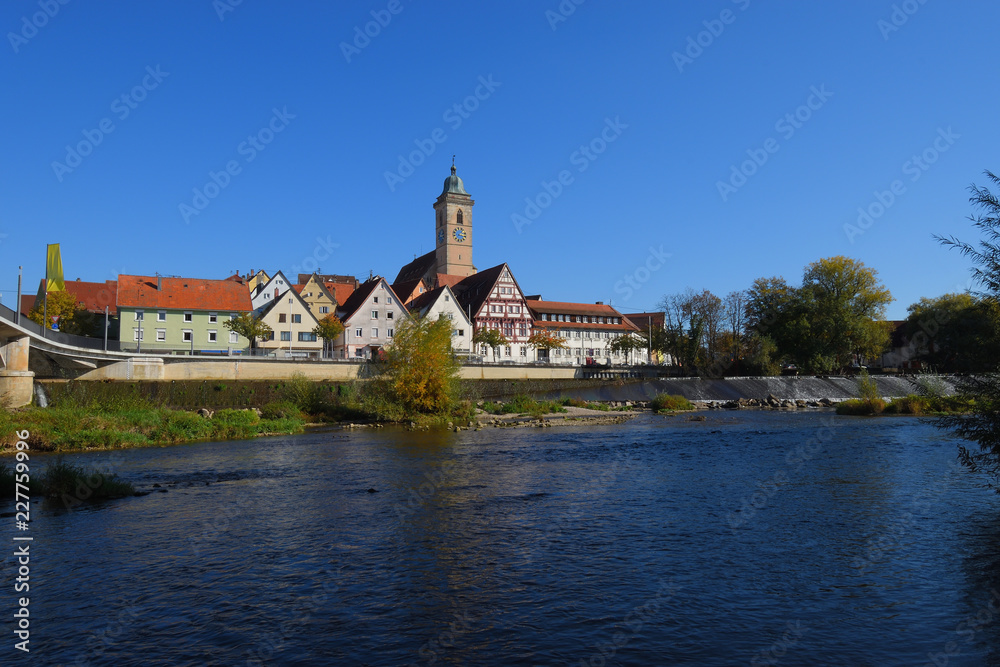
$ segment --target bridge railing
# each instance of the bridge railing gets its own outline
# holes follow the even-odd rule
[[[15,311],[0,303],[0,317],[23,328],[36,335],[55,342],[82,348],[104,350],[104,339],[76,335],[50,330],[43,331],[42,326],[22,315],[17,321]],[[120,345],[119,341],[108,339],[107,344],[107,351],[120,351]]]

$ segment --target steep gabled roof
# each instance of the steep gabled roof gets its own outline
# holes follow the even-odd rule
[[[414,279],[398,282],[392,285],[393,290],[400,298],[404,303],[408,303],[421,294],[417,292],[417,289],[423,282],[421,278]]]
[[[453,290],[462,307],[471,312],[473,319],[489,297],[505,269],[509,272],[520,293],[520,288],[509,269],[506,263],[504,263],[464,278],[453,286]]]
[[[398,304],[402,312],[406,314],[408,310],[385,279],[380,276],[374,276],[361,284],[351,295],[343,305],[338,308],[340,319],[345,323],[355,315],[358,310],[366,303],[368,299],[381,283],[385,282],[385,286],[394,299]]]
[[[318,319],[312,313],[308,303],[302,298],[297,290],[293,289],[285,292],[277,299],[271,301],[259,311],[259,317],[263,318],[280,303],[284,303],[284,297],[287,295],[294,295],[294,298],[297,300],[304,310],[313,320],[318,322]]]
[[[449,288],[443,286],[432,290],[426,291],[413,299],[406,304],[409,310],[422,312],[427,308],[433,305],[436,300]]]
[[[397,284],[406,281],[422,278],[436,266],[436,250],[433,250],[415,259],[401,268],[392,284]]]
[[[228,280],[118,275],[117,306],[132,308],[160,308],[239,312],[249,312],[252,308],[250,295],[245,285]],[[161,285],[158,290],[158,279]]]

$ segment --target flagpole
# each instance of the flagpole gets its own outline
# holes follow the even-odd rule
[[[17,302],[15,308],[15,323],[19,325],[20,308],[21,304],[22,292],[22,271],[23,267],[19,265],[18,285]]]

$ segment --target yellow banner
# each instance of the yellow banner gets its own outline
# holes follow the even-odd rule
[[[46,267],[47,291],[64,291],[65,288],[62,263],[59,244],[49,244],[47,247],[47,263]]]

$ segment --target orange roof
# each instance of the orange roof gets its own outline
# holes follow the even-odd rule
[[[444,286],[453,287],[458,283],[462,281],[466,276],[438,273],[436,276],[438,287]]]
[[[297,292],[295,293],[301,294],[305,286],[304,284],[296,284],[291,287]]]
[[[325,286],[334,296],[338,305],[342,306],[355,290],[353,284],[330,282],[325,282]]]
[[[569,325],[587,328],[620,328],[626,330],[637,330],[637,327],[612,306],[604,304],[576,303],[535,300],[525,300],[535,319],[535,326],[544,327],[559,327]],[[563,315],[576,315],[592,317],[600,316],[620,318],[620,324],[614,325],[586,322],[555,322],[551,320],[540,320],[540,313]]]
[[[103,314],[104,308],[108,307],[110,317],[117,314],[117,282],[113,280],[102,282],[87,282],[79,280],[65,280],[66,291],[74,295],[79,306],[88,311]],[[39,296],[44,288],[44,278],[39,281]],[[32,297],[28,310],[33,306],[36,297]],[[26,303],[26,296],[22,296],[22,308]]]
[[[162,308],[240,312],[247,312],[252,310],[250,295],[245,285],[231,280],[226,280],[119,275],[117,304],[119,308]],[[161,285],[158,290],[158,279]]]

